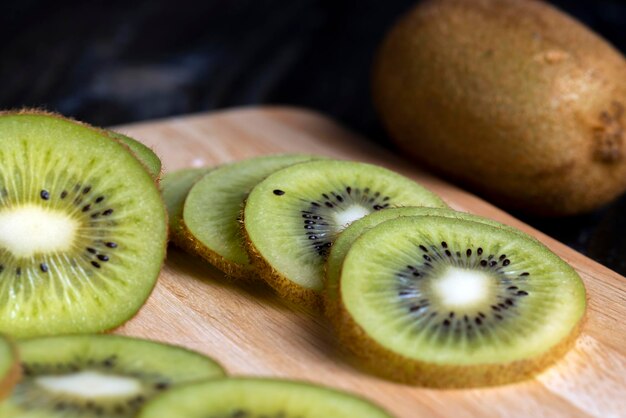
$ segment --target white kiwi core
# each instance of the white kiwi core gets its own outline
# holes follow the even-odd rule
[[[36,378],[36,383],[47,391],[62,394],[83,398],[124,397],[130,397],[141,393],[142,387],[140,382],[133,378],[122,376],[113,375],[92,371],[82,371],[65,375],[57,375],[41,376]]]
[[[491,290],[493,279],[490,275],[483,272],[453,267],[448,267],[442,274],[433,284],[433,290],[443,305],[450,308],[469,308],[476,305],[487,304],[491,296]]]
[[[73,219],[63,212],[45,209],[34,205],[27,205],[0,211],[0,248],[5,248],[17,258],[27,258],[39,253],[61,252],[69,250],[73,245],[79,226],[78,220]]]
[[[352,205],[344,210],[335,213],[334,216],[336,224],[340,226],[340,230],[343,230],[353,222],[367,215],[372,211],[362,206],[358,205]]]

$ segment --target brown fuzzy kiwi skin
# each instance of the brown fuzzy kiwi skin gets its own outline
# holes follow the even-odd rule
[[[503,364],[487,364],[466,366],[456,365],[439,365],[411,359],[388,350],[370,337],[353,319],[342,303],[338,310],[340,314],[338,319],[334,322],[335,328],[341,347],[345,348],[357,357],[366,371],[378,376],[401,383],[440,389],[470,388],[487,387],[515,383],[532,378],[554,363],[573,347],[585,321],[585,316],[578,322],[567,337],[539,356]]]
[[[626,190],[626,60],[617,50],[580,23],[543,1],[517,0],[427,0],[420,3],[393,27],[382,44],[375,61],[372,82],[374,101],[379,114],[393,141],[416,160],[433,170],[469,187],[503,206],[541,215],[566,215],[587,212],[612,200]]]
[[[7,375],[0,381],[0,401],[8,397],[11,393],[14,386],[18,383],[22,376],[22,369],[21,364],[19,360],[19,355],[17,350],[14,344],[9,340],[13,353],[14,360],[13,365],[11,369]]]
[[[295,284],[272,266],[261,254],[254,245],[252,241],[247,233],[243,219],[244,210],[242,211],[241,222],[242,232],[244,236],[244,246],[249,258],[251,264],[259,277],[269,285],[283,299],[299,307],[315,311],[322,311],[323,307],[323,302],[322,293],[314,290],[304,288]]]
[[[77,124],[86,129],[94,131],[107,138],[114,141],[134,157],[134,153],[128,147],[117,140],[114,140],[106,131],[80,121],[52,112],[40,109],[28,108],[24,108],[18,110],[0,111],[0,116],[21,115],[35,115],[46,116]],[[168,214],[161,193],[158,193],[161,206],[163,210],[166,234],[169,235]],[[143,304],[127,318],[116,326],[108,329],[103,330],[103,332],[110,332],[123,326],[135,316],[143,306]],[[135,161],[143,168],[145,172],[152,180],[158,191],[158,179],[152,178],[144,164],[135,157]],[[167,240],[163,241],[163,258],[159,269],[161,272],[167,256]],[[158,281],[158,277],[150,290],[149,295],[152,293]]]
[[[252,266],[248,267],[233,262],[228,260],[222,256],[203,245],[193,234],[186,225],[182,218],[179,222],[180,227],[178,231],[173,231],[171,238],[176,245],[187,252],[198,256],[205,260],[227,275],[228,277],[240,280],[253,281],[256,274],[255,270]]]

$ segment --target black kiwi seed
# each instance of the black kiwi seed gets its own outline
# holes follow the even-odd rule
[[[103,216],[107,216],[112,214],[113,213],[113,209],[108,209],[103,212],[102,213]]]
[[[443,242],[442,240],[441,245],[443,248],[448,248],[448,246],[446,242],[444,240]]]
[[[88,194],[91,190],[91,186],[86,186],[83,190],[83,194]]]
[[[68,193],[67,191],[63,190],[60,195],[61,200],[62,199],[65,199],[67,197]]]
[[[82,208],[82,212],[86,212],[90,210],[91,209],[91,205],[88,204],[86,205]]]
[[[428,252],[428,249],[423,245],[419,245],[419,247],[422,251],[427,252]]]
[[[483,251],[483,250],[480,246],[477,250],[477,254],[480,255],[482,255]]]
[[[96,257],[100,260],[105,262],[109,261],[109,257],[108,256],[103,254],[100,254]]]
[[[279,189],[275,189],[274,191],[273,189],[273,193],[278,196],[281,196],[285,194],[285,192],[284,191]]]
[[[508,266],[510,264],[510,260],[509,259],[505,259],[502,264],[504,265],[502,266]]]
[[[96,268],[100,268],[101,266],[98,262],[94,261],[92,261],[91,264],[93,266]]]
[[[87,252],[94,254],[98,253],[97,252],[94,248],[88,247],[86,248]]]
[[[471,249],[467,249],[466,253],[467,257],[471,256],[472,252],[472,251]]]
[[[50,196],[49,192],[46,190],[42,190],[41,189],[40,196],[43,200],[49,200]]]
[[[99,197],[95,199],[95,203],[100,203],[104,200],[104,196],[99,196]]]
[[[40,266],[41,271],[45,273],[48,272],[49,269],[46,263],[41,263]]]

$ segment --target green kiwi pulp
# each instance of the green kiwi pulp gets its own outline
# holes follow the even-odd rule
[[[247,236],[247,248],[260,275],[283,297],[296,303],[317,307],[321,302],[321,292],[323,288],[324,263],[333,242],[339,233],[353,221],[371,213],[398,206],[421,206],[442,207],[446,206],[440,198],[408,178],[378,166],[355,162],[329,160],[303,163],[276,172],[255,187],[248,197],[244,212],[244,223]]]
[[[106,131],[108,135],[117,140],[129,148],[136,157],[144,166],[149,173],[155,180],[160,177],[162,165],[161,161],[154,151],[142,143],[132,138],[117,132],[111,131]]]
[[[4,336],[0,335],[0,401],[6,397],[11,391],[14,386],[17,382],[20,376],[20,370],[17,352],[12,342]]]
[[[20,337],[61,333],[92,332],[113,328],[133,316],[150,294],[158,275],[164,258],[167,227],[165,209],[155,183],[143,167],[127,149],[98,130],[53,115],[30,113],[5,113],[0,116],[0,271],[0,331]]]
[[[271,173],[294,164],[312,160],[313,157],[305,155],[275,155],[255,158],[242,161],[223,166],[212,171],[194,184],[185,200],[183,213],[184,237],[188,242],[187,247],[230,276],[241,278],[252,276],[253,271],[244,247],[244,240],[241,230],[241,214],[245,200],[252,188]]]
[[[182,221],[184,202],[192,186],[203,176],[212,170],[212,168],[189,168],[168,173],[164,175],[160,183],[161,192],[167,209],[171,239],[178,245],[184,245],[185,241],[183,234]]]
[[[585,288],[579,276],[570,266],[537,241],[505,229],[471,221],[433,216],[396,218],[382,223],[361,235],[346,255],[341,273],[339,309],[343,310],[342,319],[337,325],[341,341],[373,371],[392,379],[435,387],[463,387],[493,385],[517,381],[534,375],[561,356],[575,341],[585,310]]]
[[[338,286],[341,269],[345,256],[357,238],[365,232],[381,223],[398,217],[415,216],[437,216],[471,221],[502,228],[515,233],[524,234],[520,231],[504,224],[479,216],[444,208],[402,207],[373,213],[354,222],[341,233],[332,246],[326,263],[324,296],[325,300],[325,310],[328,317],[333,320],[339,320],[339,313],[333,309],[337,306]]]
[[[36,338],[22,341],[18,344],[24,377],[15,387],[11,396],[0,405],[0,415],[4,418],[51,418],[71,417],[128,418],[135,417],[139,409],[151,398],[181,384],[224,376],[224,371],[218,364],[209,358],[182,348],[153,342],[112,335],[77,335],[69,336]]]
[[[354,418],[393,418],[387,412],[367,401],[346,393],[310,384],[288,381],[253,378],[236,378],[232,379],[217,379],[174,389],[148,403],[137,418],[312,418]]]

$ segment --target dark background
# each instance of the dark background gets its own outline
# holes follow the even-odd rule
[[[414,0],[362,0],[358,1],[324,0],[86,1],[55,1],[24,0],[0,3],[1,60],[0,65],[0,108],[41,107],[102,126],[221,108],[262,103],[291,104],[313,108],[329,114],[373,140],[391,147],[374,113],[369,96],[369,71],[373,53],[386,30],[400,14],[414,4]],[[626,197],[590,215],[547,220],[515,214],[529,223],[622,274],[626,274],[626,222],[621,215],[626,214]],[[626,5],[617,0],[552,0],[553,4],[573,15],[601,34],[622,51],[626,51]]]

